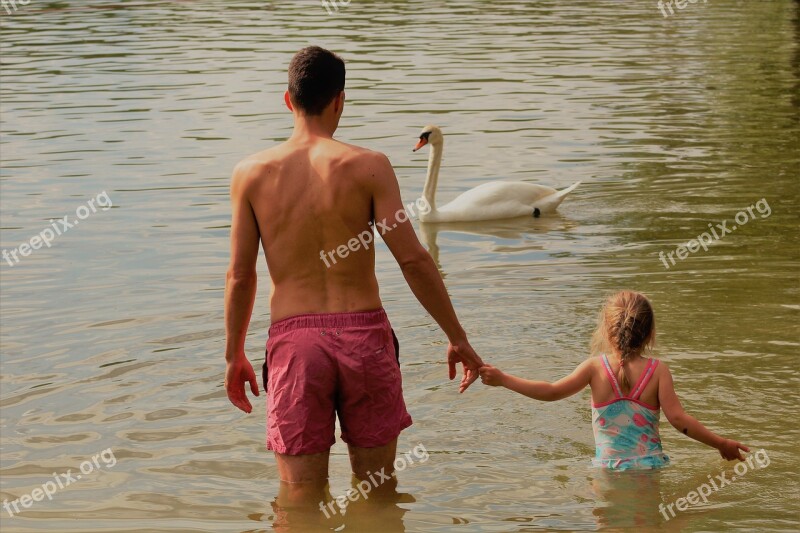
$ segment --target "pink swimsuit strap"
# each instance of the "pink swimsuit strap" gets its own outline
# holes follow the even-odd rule
[[[658,364],[658,360],[650,358],[645,369],[636,386],[632,390],[630,398],[638,400],[650,381]]]
[[[630,395],[626,396],[622,393],[622,390],[611,368],[610,362],[604,353],[602,359],[606,373],[612,386],[615,398],[622,399],[622,398],[629,399],[638,400],[644,390],[652,377],[659,361],[652,358],[648,359],[646,367],[636,384],[633,388]]]
[[[616,398],[623,398],[624,396],[620,387],[613,373],[609,362],[606,354],[602,354],[602,359],[607,375],[612,386],[612,389]]]

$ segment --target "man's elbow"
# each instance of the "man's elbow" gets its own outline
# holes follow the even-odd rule
[[[226,285],[233,287],[240,286],[245,287],[256,283],[257,279],[257,272],[255,268],[239,268],[235,266],[230,266],[226,275]]]
[[[424,248],[420,248],[419,250],[402,258],[398,262],[403,273],[407,276],[412,276],[421,274],[427,271],[433,264],[434,268],[433,260],[429,254]]]

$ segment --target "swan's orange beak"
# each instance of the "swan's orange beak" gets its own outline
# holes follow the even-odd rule
[[[412,150],[414,152],[415,152],[424,146],[429,142],[426,138],[422,137],[423,138],[420,138],[418,142]]]

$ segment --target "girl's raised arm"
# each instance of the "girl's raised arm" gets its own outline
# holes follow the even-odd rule
[[[740,450],[749,452],[749,448],[736,441],[724,438],[707,429],[703,424],[685,412],[675,391],[672,376],[666,364],[662,362],[660,366],[661,370],[658,386],[658,399],[665,416],[673,427],[691,438],[709,446],[718,449],[722,457],[728,460],[745,460]]]
[[[578,393],[590,384],[592,374],[591,361],[587,360],[582,363],[569,375],[553,383],[538,381],[527,380],[505,373],[489,364],[478,369],[483,383],[492,386],[501,386],[534,399],[544,401],[556,401]]]

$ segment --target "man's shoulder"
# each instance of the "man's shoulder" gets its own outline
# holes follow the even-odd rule
[[[346,155],[341,159],[342,165],[349,176],[357,176],[372,183],[379,181],[391,179],[393,176],[393,172],[391,163],[387,156],[382,152],[355,145],[348,145],[343,143],[346,147]]]
[[[368,165],[381,164],[388,161],[387,156],[381,152],[357,145],[337,141],[337,145],[340,147],[343,160],[348,163],[362,165]]]
[[[280,146],[276,146],[254,154],[249,155],[238,162],[234,168],[233,175],[233,181],[248,182],[261,178],[266,177],[280,169],[281,163],[281,157],[278,150]]]

